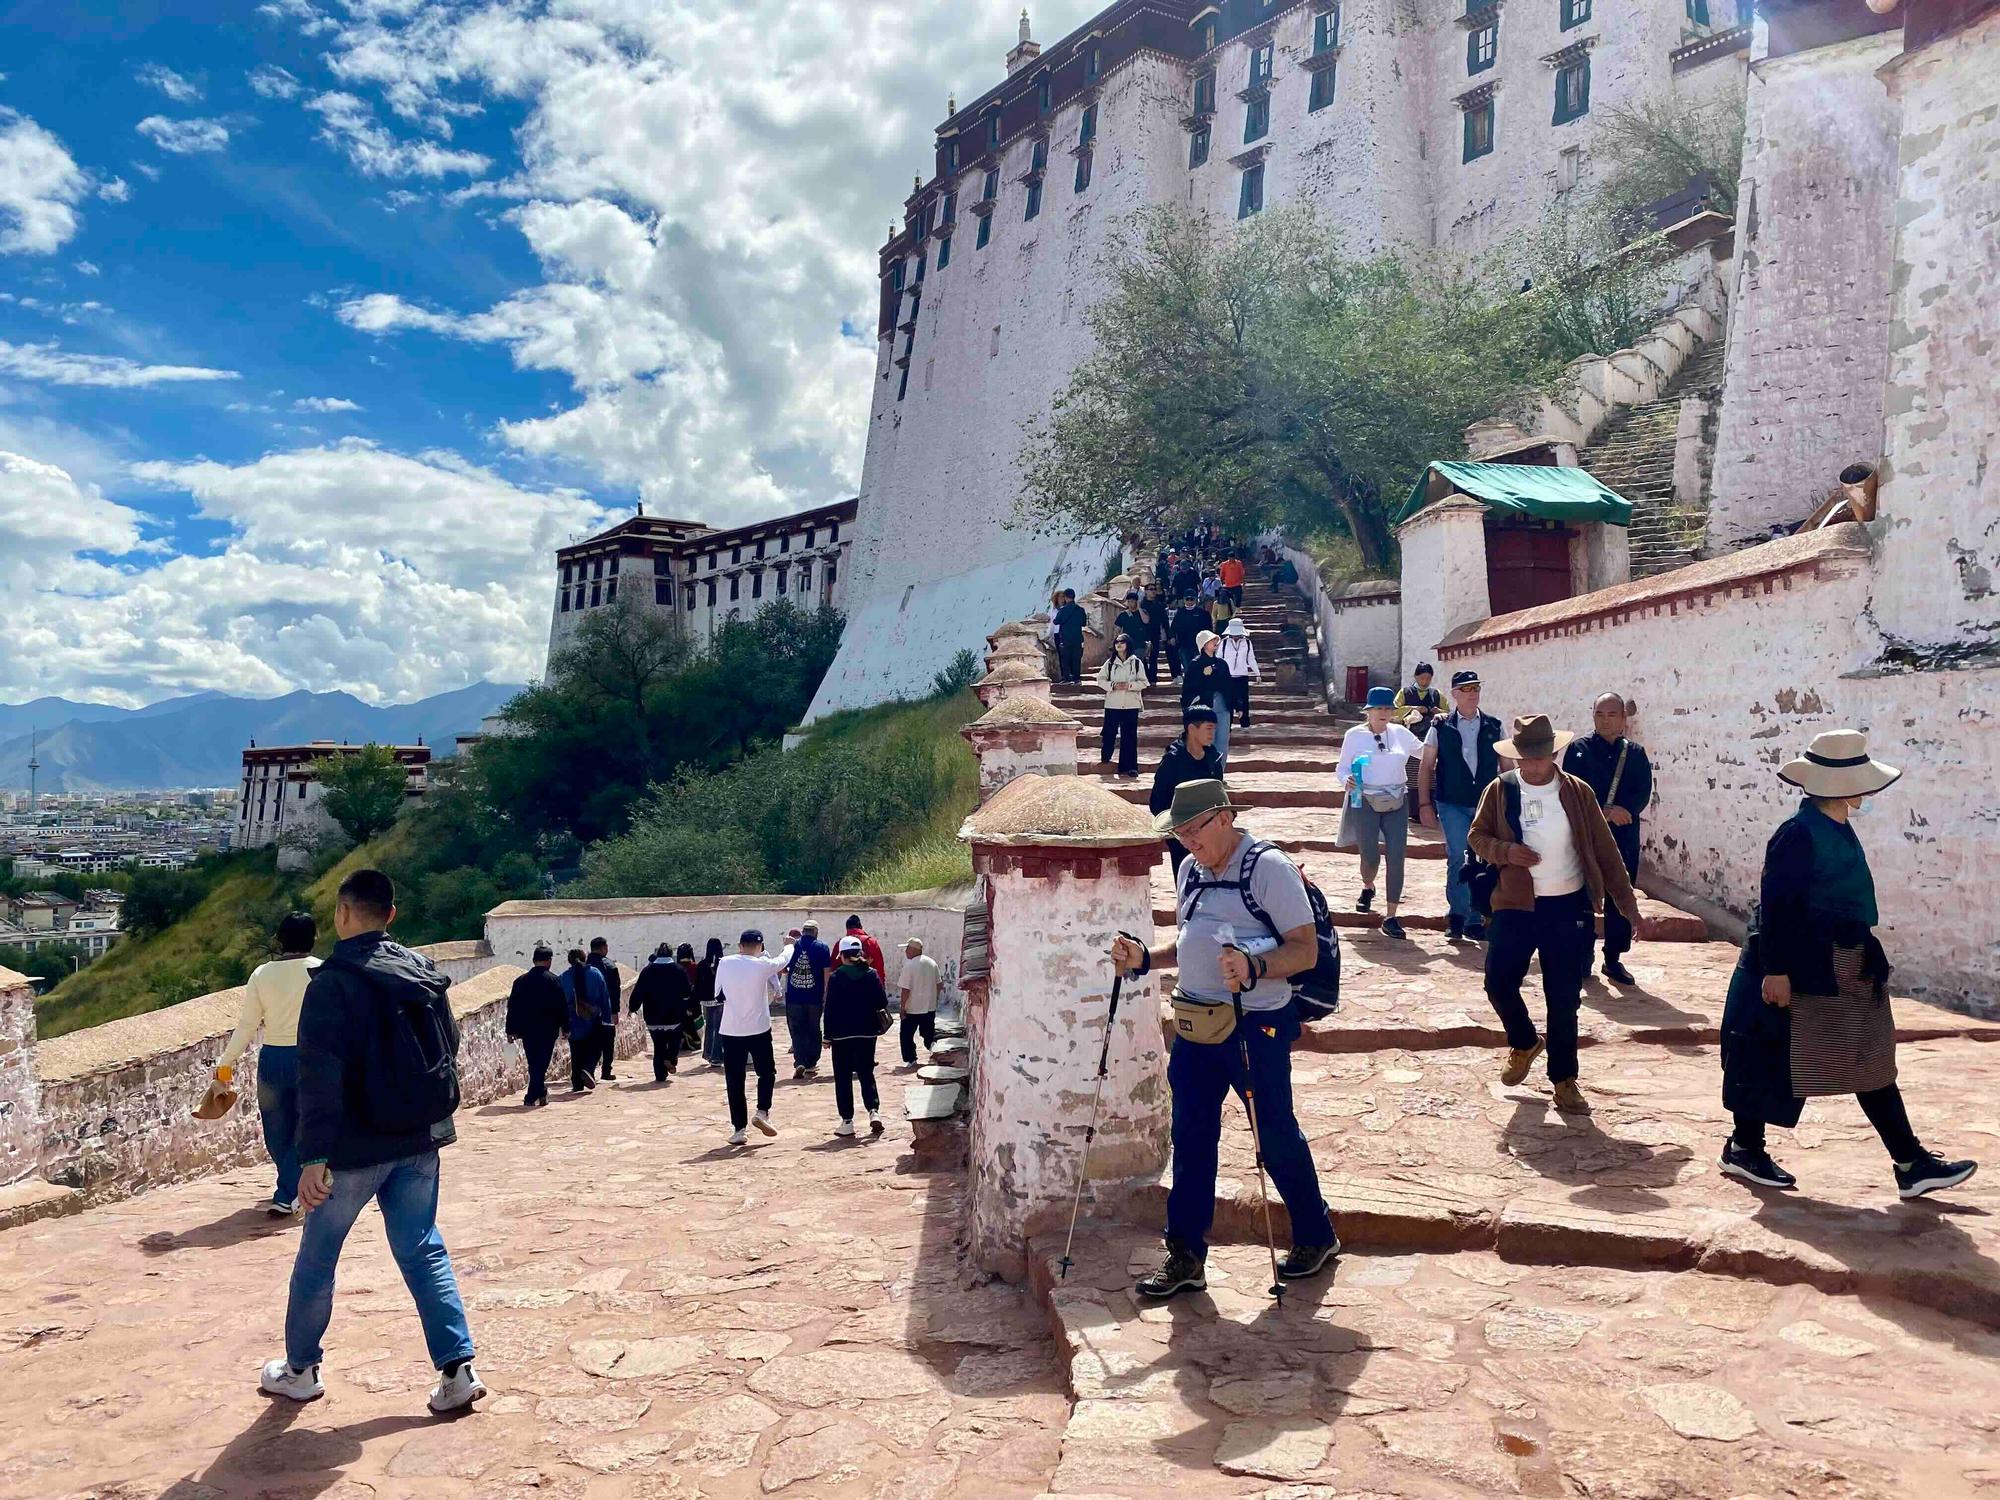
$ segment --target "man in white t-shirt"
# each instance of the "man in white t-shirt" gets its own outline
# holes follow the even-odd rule
[[[939,1000],[940,974],[938,963],[926,954],[921,940],[912,936],[905,944],[905,962],[899,977],[901,1019],[899,1036],[902,1059],[906,1068],[917,1065],[916,1038],[921,1033],[927,1047],[935,1041],[936,1014]]]
[[[1636,900],[1619,850],[1590,784],[1557,768],[1556,758],[1573,736],[1555,731],[1546,714],[1515,719],[1512,737],[1494,748],[1520,765],[1485,788],[1467,838],[1472,851],[1501,870],[1493,895],[1485,971],[1486,993],[1505,1029],[1510,1051],[1500,1079],[1507,1087],[1523,1083],[1535,1058],[1547,1048],[1547,1069],[1558,1111],[1587,1115],[1591,1110],[1578,1085],[1578,1015],[1581,985],[1591,968],[1597,913],[1610,903],[1637,923]],[[1528,966],[1539,955],[1547,1017],[1547,1039],[1538,1036],[1520,993]]]
[[[775,1080],[771,1019],[772,982],[786,971],[794,951],[789,943],[777,957],[765,957],[762,932],[752,928],[742,933],[737,954],[725,956],[716,968],[716,989],[722,1008],[719,1022],[732,1127],[730,1144],[744,1145],[749,1122],[768,1137],[777,1134],[769,1119]],[[757,1074],[758,1100],[754,1117],[749,1115],[746,1097],[746,1073],[753,1065]]]

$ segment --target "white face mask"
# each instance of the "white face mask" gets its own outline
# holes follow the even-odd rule
[[[1851,800],[1848,805],[1850,817],[1867,811],[1872,804],[1872,799],[1864,797]]]

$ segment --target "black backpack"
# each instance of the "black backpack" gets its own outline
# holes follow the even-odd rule
[[[1467,886],[1472,909],[1481,920],[1490,919],[1492,898],[1500,877],[1500,867],[1488,862],[1473,852],[1469,844],[1457,878]],[[1520,822],[1521,794],[1517,773],[1511,771],[1502,774],[1498,779],[1502,788],[1505,815],[1516,842],[1525,842]]]
[[[1312,913],[1318,954],[1314,966],[1288,978],[1303,1020],[1322,1019],[1337,1013],[1340,998],[1341,950],[1327,901],[1315,882],[1300,868],[1299,872]],[[1247,911],[1262,924],[1273,938],[1282,942],[1283,935],[1267,912],[1257,903],[1251,888],[1256,862],[1275,845],[1254,839],[1243,861],[1241,881],[1188,881],[1188,894],[1198,899],[1200,893],[1214,888],[1237,891]],[[1192,916],[1193,904],[1185,914]]]
[[[350,1095],[364,1129],[379,1135],[407,1135],[427,1130],[451,1117],[462,1102],[458,1061],[459,1033],[446,995],[415,986],[384,987],[367,969],[346,960],[328,959],[325,966],[343,970],[363,982],[375,1003],[369,1025],[364,1028],[357,1065],[359,1087]]]

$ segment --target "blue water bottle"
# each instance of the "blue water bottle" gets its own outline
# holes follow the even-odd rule
[[[1353,781],[1349,791],[1348,804],[1351,808],[1360,808],[1362,804],[1361,788],[1365,781],[1366,770],[1371,757],[1364,754],[1356,757],[1353,763]]]

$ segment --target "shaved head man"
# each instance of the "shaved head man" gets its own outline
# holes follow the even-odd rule
[[[1564,753],[1563,769],[1587,782],[1595,793],[1635,889],[1640,857],[1640,818],[1652,796],[1652,769],[1645,749],[1627,738],[1633,703],[1620,692],[1608,691],[1597,696],[1592,705],[1593,734],[1573,741]],[[1602,971],[1606,977],[1623,986],[1637,982],[1622,960],[1634,942],[1630,922],[1608,902],[1604,912]]]

